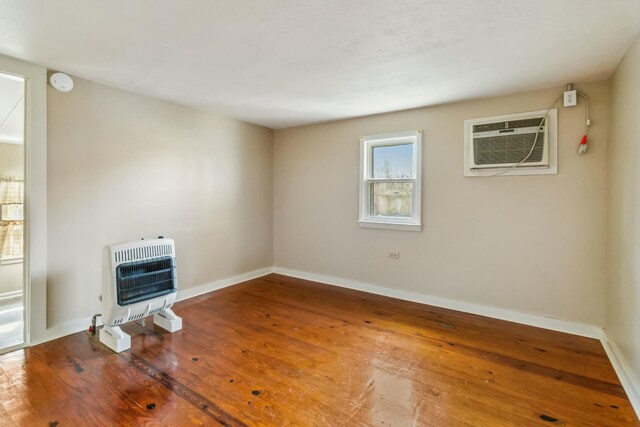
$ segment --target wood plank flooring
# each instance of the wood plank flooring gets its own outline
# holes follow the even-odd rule
[[[237,426],[370,426],[640,426],[639,422],[599,341],[334,287],[274,274],[176,304],[174,311],[183,318],[184,329],[172,335],[152,326],[127,325],[122,328],[132,335],[132,350],[115,355],[88,333],[80,333],[34,347],[0,356],[0,426],[222,425]]]

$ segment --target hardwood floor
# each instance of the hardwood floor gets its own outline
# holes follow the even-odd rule
[[[130,323],[122,328],[132,335],[132,350],[117,355],[111,352],[87,332],[0,356],[0,426],[202,425],[405,426],[552,426],[636,426],[640,425],[599,341],[344,289],[273,274],[177,304],[174,311],[183,318],[184,330],[171,334]]]

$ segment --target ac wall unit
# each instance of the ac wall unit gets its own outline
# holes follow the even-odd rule
[[[130,336],[122,331],[120,326],[128,322],[134,321],[153,315],[155,324],[172,333],[182,328],[182,320],[172,312],[171,308],[175,301],[178,287],[177,282],[175,258],[175,245],[173,239],[159,239],[142,240],[111,245],[105,248],[103,264],[102,309],[102,318],[105,326],[100,330],[100,341],[117,353],[130,348]]]
[[[465,176],[490,175],[505,171],[512,172],[509,174],[528,174],[557,173],[556,152],[557,110],[539,111],[468,120],[465,121]]]

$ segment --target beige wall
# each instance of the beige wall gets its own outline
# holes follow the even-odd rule
[[[15,144],[1,143],[0,141],[0,176],[20,177],[24,177],[24,146],[21,144]]]
[[[23,278],[23,262],[0,265],[0,294],[17,291],[23,289],[22,276]]]
[[[100,310],[102,247],[111,243],[161,235],[174,238],[177,246],[179,287],[185,289],[272,265],[272,131],[262,127],[220,117],[80,79],[74,77],[75,87],[71,93],[62,93],[48,89],[48,155],[49,225],[48,244],[47,319],[49,328],[92,315]]]
[[[0,176],[20,177],[24,177],[24,146],[21,144],[16,144],[0,143]],[[19,290],[23,288],[23,264],[21,263],[0,265],[0,294]]]
[[[590,96],[593,123],[589,153],[582,157],[575,153],[586,123],[584,106],[559,111],[559,175],[476,178],[463,178],[463,123],[464,119],[544,109],[562,92],[562,88],[480,100],[276,131],[274,162],[274,260],[276,266],[375,284],[381,286],[599,325],[604,323],[603,288],[606,272],[606,179],[608,84],[601,82],[578,86]],[[413,129],[423,129],[423,231],[417,232],[364,229],[358,227],[358,178],[359,136]],[[389,251],[400,251],[400,260],[392,260],[387,257]]]
[[[610,140],[609,153],[610,211],[609,218],[609,275],[606,292],[607,313],[606,332],[613,340],[633,372],[636,384],[640,384],[640,38],[628,52],[619,66],[611,82]]]

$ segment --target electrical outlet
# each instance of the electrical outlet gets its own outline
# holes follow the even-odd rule
[[[564,91],[564,107],[576,106],[577,104],[577,91],[575,90]]]
[[[400,256],[400,253],[398,252],[389,252],[388,257],[388,258],[398,260]]]

